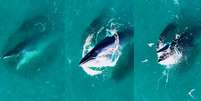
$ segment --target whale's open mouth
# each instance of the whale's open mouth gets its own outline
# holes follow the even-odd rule
[[[115,40],[114,43],[109,44],[105,46],[104,46],[100,49],[95,50],[95,52],[92,48],[89,52],[84,52],[84,51],[89,50],[85,48],[91,48],[85,45],[87,44],[90,45],[92,44],[86,43],[91,41],[87,40],[86,41],[84,46],[86,46],[87,47],[83,47],[83,52],[84,53],[86,53],[83,57],[80,62],[80,65],[86,73],[92,76],[95,75],[101,74],[103,70],[103,68],[108,67],[114,67],[116,64],[119,58],[120,54],[120,48],[119,39],[118,34],[116,38],[115,36]],[[89,34],[88,38],[91,37]],[[105,41],[104,39],[103,41]],[[96,48],[96,45],[95,46]]]
[[[158,64],[169,66],[167,65],[172,65],[180,63],[182,58],[182,53],[177,51],[175,51],[171,53],[161,53],[164,54],[160,56],[158,53],[159,59],[158,58],[159,61],[158,62],[160,63]]]
[[[173,46],[173,47],[172,46],[168,47],[167,49],[165,49],[162,51],[157,52],[158,62],[159,64],[167,66],[174,65],[180,63],[183,56],[181,51],[179,50],[177,46]],[[159,45],[158,50],[159,50],[164,47],[166,46],[162,43],[159,43]]]
[[[118,61],[125,47],[126,50],[128,45],[132,43],[134,30],[133,32],[133,24],[128,20],[123,18],[125,17],[118,14],[112,10],[108,9],[107,11],[104,10],[101,14],[92,21],[89,26],[83,34],[85,38],[83,44],[84,42],[82,49],[82,58],[79,64],[79,66],[83,69],[85,73],[92,76],[104,73],[110,74],[114,71],[113,67],[117,67],[117,64],[121,62]]]

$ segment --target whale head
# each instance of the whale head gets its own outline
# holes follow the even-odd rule
[[[115,44],[116,42],[115,36],[110,36],[112,37],[107,37],[105,38],[101,41],[90,51],[82,58],[79,64],[80,64],[80,65],[85,71],[87,73],[90,75],[96,75],[102,73],[102,71],[90,69],[93,68],[100,69],[104,67],[111,67],[115,66],[116,63],[119,57],[120,52],[119,51],[117,48],[118,47],[117,45],[119,44]]]
[[[170,44],[165,44],[161,42],[160,41],[158,47],[157,52],[158,60],[157,60],[159,64],[168,66],[176,64],[180,62],[181,62],[181,58],[184,56],[182,56],[183,54],[181,50],[180,51],[180,46],[178,46],[178,44],[173,42]]]

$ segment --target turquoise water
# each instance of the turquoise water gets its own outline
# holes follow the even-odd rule
[[[191,52],[190,56],[180,65],[176,65],[169,69],[157,63],[156,44],[161,33],[168,24],[176,20],[182,25],[188,24],[200,26],[201,16],[201,4],[200,0],[190,1],[186,0],[109,0],[45,0],[41,1],[27,0],[0,0],[0,55],[13,48],[21,42],[24,49],[18,58],[14,57],[5,61],[1,59],[0,62],[0,101],[201,101],[200,82],[201,77],[200,72],[200,60],[201,56],[200,51],[201,47],[199,38],[196,38],[196,44]],[[82,49],[86,34],[86,30],[90,25],[103,11],[106,13],[108,9],[112,9],[112,11],[118,14],[132,25],[134,25],[134,44],[126,47],[121,56],[112,74],[107,72],[98,76],[88,76],[79,65],[79,62],[82,57]],[[152,47],[148,46],[149,43],[154,43]],[[30,52],[30,50],[35,50]]]
[[[113,9],[119,12],[123,12],[122,15],[127,14],[132,15],[126,18],[133,23],[133,13],[134,9],[133,4],[135,3],[131,0],[126,1],[122,0],[115,1],[101,0],[0,0],[0,42],[0,51],[2,55],[4,52],[15,47],[18,43],[22,43],[27,46],[25,51],[22,55],[20,59],[10,59],[13,61],[7,61],[1,60],[0,65],[0,101],[103,101],[134,101],[133,83],[134,79],[133,74],[133,68],[128,72],[121,71],[120,74],[124,72],[125,76],[119,75],[116,76],[117,79],[105,75],[92,77],[86,74],[79,65],[82,54],[82,47],[83,33],[93,20],[104,10],[108,9]],[[26,51],[33,50],[37,50],[26,55]],[[16,62],[20,66],[18,70],[16,70]],[[24,64],[23,64],[23,60],[31,60]],[[121,64],[126,63],[124,57]],[[21,60],[21,64],[19,64],[19,60]]]
[[[200,24],[200,9],[201,5],[200,0],[191,1],[185,0],[139,0],[135,2],[136,7],[135,12],[136,13],[135,20],[135,49],[134,76],[135,80],[134,81],[134,97],[136,101],[200,101],[200,93],[201,95],[200,88],[200,82],[201,78],[200,73],[200,44],[196,44],[196,50],[192,51],[192,53],[197,54],[189,58],[188,57],[185,65],[177,65],[168,70],[169,71],[168,76],[168,80],[166,83],[166,78],[167,76],[164,71],[167,71],[164,66],[159,65],[157,62],[156,50],[155,48],[160,34],[166,26],[170,23],[174,21],[175,17],[178,17],[178,19],[186,19],[185,21],[189,22],[193,25],[196,24]],[[156,44],[152,47],[148,47],[147,43],[153,43]],[[148,62],[141,62],[147,58]],[[199,41],[199,39],[196,40]]]

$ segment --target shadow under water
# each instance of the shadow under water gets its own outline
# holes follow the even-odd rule
[[[134,64],[134,46],[135,45],[131,44],[126,47],[125,48],[123,52],[122,50],[122,55],[119,59],[119,61],[116,66],[114,70],[113,69],[112,78],[113,79],[117,81],[124,79],[127,75],[131,74],[133,78]]]

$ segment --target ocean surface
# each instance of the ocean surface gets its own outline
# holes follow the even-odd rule
[[[134,46],[135,50],[134,63],[134,97],[135,101],[201,101],[201,86],[200,79],[201,81],[200,69],[201,71],[200,65],[201,67],[200,61],[201,57],[200,50],[200,39],[198,38],[196,39],[199,43],[192,47],[197,47],[192,51],[193,55],[192,55],[183,62],[184,65],[176,65],[169,69],[157,63],[156,46],[160,35],[166,26],[170,23],[174,22],[175,19],[179,20],[183,19],[191,25],[198,24],[199,26],[200,22],[201,16],[200,17],[201,1],[199,0],[190,1],[188,0],[135,0],[135,34],[134,38],[135,42]],[[151,42],[153,46],[149,46]]]
[[[195,0],[191,1],[187,0],[0,0],[0,77],[0,101],[201,101],[201,72],[201,52],[201,38],[201,0]],[[117,14],[119,19],[128,24],[133,26],[134,34],[133,43],[124,48],[117,64],[112,68],[112,72],[108,71],[100,75],[92,76],[88,75],[78,64],[82,58],[83,46],[86,39],[88,29],[97,24],[92,22],[100,16],[104,18],[104,14],[109,14],[111,13]],[[170,67],[160,65],[157,61],[156,49],[160,35],[163,31],[170,23],[175,23],[187,29],[191,27],[196,29],[189,33],[196,33],[193,44],[188,44],[192,47],[184,47],[185,50],[190,50],[185,54],[184,61]],[[177,31],[183,34],[182,29]],[[173,32],[173,35],[178,34]]]
[[[155,4],[157,11],[150,11],[156,16],[147,17],[145,12],[148,6],[144,6],[143,11],[141,16],[135,17],[139,19],[136,33],[142,33],[135,36],[141,38],[144,43],[144,46],[136,49],[136,53],[139,53],[139,49],[145,51],[141,51],[143,55],[136,55],[136,74],[136,79],[134,84],[134,74],[133,70],[134,66],[128,65],[129,67],[121,69],[118,75],[113,78],[106,74],[99,76],[93,76],[87,75],[79,65],[79,61],[82,59],[83,34],[92,21],[104,11],[105,12],[109,9],[113,9],[114,12],[123,12],[122,16],[129,14],[126,19],[130,21],[130,23],[134,24],[134,9],[134,0],[56,0],[0,0],[0,52],[1,56],[11,49],[20,50],[18,49],[23,49],[19,57],[10,57],[6,60],[1,57],[0,64],[0,101],[133,101],[135,97],[137,101],[142,101],[142,99],[153,100],[159,97],[155,95],[156,91],[152,94],[155,81],[160,75],[162,68],[153,62],[148,64],[140,64],[139,61],[144,58],[149,58],[154,61],[154,54],[145,54],[147,50],[150,53],[154,51],[149,48],[146,48],[146,41],[153,41],[156,36],[152,36],[152,34],[159,32],[161,27],[156,28],[163,25],[168,18],[164,12],[163,14],[164,19],[161,19],[160,23],[153,21],[156,17],[161,18],[160,14],[156,14],[163,12],[162,8],[158,11],[161,4]],[[128,63],[126,57],[129,55],[121,55],[126,58],[119,64]],[[149,19],[149,24],[144,20],[141,19]],[[147,34],[147,39],[141,36]],[[139,42],[136,39],[136,48]],[[199,87],[197,84],[191,87]],[[151,24],[156,26],[152,29]],[[134,93],[134,89],[136,85],[135,96]],[[150,9],[151,10],[153,6],[149,5]],[[186,83],[183,87],[189,86]],[[157,74],[152,74],[155,70]],[[131,64],[135,61],[130,60]],[[190,79],[194,82],[191,77],[187,77]],[[33,49],[35,51],[28,52]],[[133,69],[126,70],[131,67]],[[15,48],[16,46],[21,48]]]

